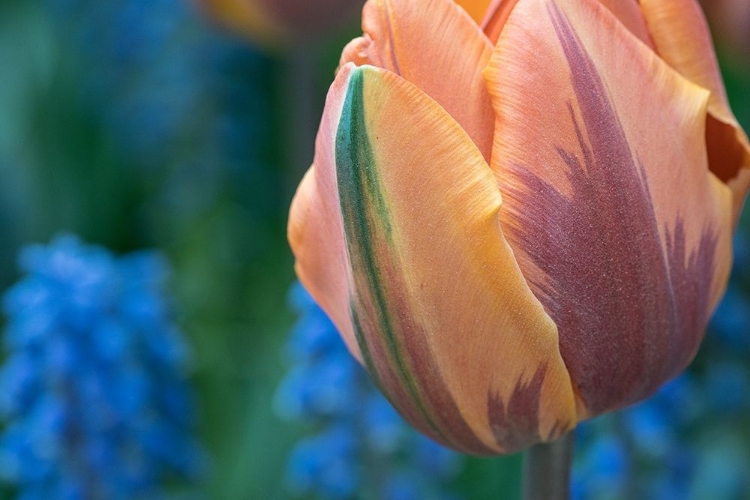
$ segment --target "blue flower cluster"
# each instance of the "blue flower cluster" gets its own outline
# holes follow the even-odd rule
[[[370,381],[366,373],[351,355],[328,317],[299,284],[291,292],[291,303],[300,316],[287,344],[287,354],[292,367],[278,387],[275,402],[277,412],[284,418],[309,424],[314,432],[299,442],[290,454],[287,467],[288,486],[293,493],[328,499],[379,498],[394,500],[442,499],[455,498],[446,489],[462,468],[462,457],[426,438],[409,427]]]
[[[746,425],[750,420],[750,367],[747,362],[750,352],[750,234],[741,227],[735,239],[735,261],[728,291],[713,317],[699,355],[688,371],[665,386],[650,399],[629,409],[582,424],[577,431],[577,448],[573,479],[573,498],[577,500],[599,500],[636,498],[648,500],[717,499],[750,498],[750,434]]]
[[[3,307],[8,319],[3,340],[8,355],[0,371],[0,413],[6,425],[0,439],[0,479],[17,487],[21,500],[71,499],[120,499],[161,498],[163,481],[196,480],[203,466],[203,452],[191,434],[195,423],[194,401],[186,379],[187,345],[171,320],[162,289],[168,272],[164,260],[157,254],[144,252],[116,258],[102,248],[84,245],[73,236],[61,236],[47,246],[31,245],[22,251],[19,262],[26,276],[4,295]]]

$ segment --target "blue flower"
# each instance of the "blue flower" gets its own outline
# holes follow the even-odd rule
[[[605,431],[602,436],[592,440],[579,442],[579,447],[585,450],[585,454],[577,453],[577,459],[572,478],[572,488],[573,498],[584,499],[611,498],[613,492],[622,492],[626,487],[630,470],[629,457],[626,447],[626,443],[616,435]],[[583,428],[592,427],[594,423],[582,426]],[[599,426],[603,422],[597,422]]]
[[[93,498],[129,499],[157,496],[162,481],[168,477],[197,478],[202,466],[202,451],[191,434],[194,422],[192,396],[186,377],[188,350],[180,332],[172,322],[162,288],[169,272],[160,254],[144,252],[117,258],[102,248],[84,245],[73,236],[61,236],[47,246],[32,245],[21,251],[20,264],[26,276],[4,295],[3,307],[8,319],[4,337],[7,358],[0,371],[0,412],[6,424],[0,440],[0,478],[17,486],[22,498],[34,499]]]
[[[290,454],[287,466],[288,489],[296,494],[336,500],[366,497],[398,500],[452,498],[445,492],[448,483],[457,476],[462,466],[462,456],[437,444],[411,429],[370,381],[365,371],[350,354],[331,321],[300,285],[295,285],[290,292],[290,304],[300,316],[292,331],[285,351],[292,367],[279,385],[275,399],[276,410],[282,417],[311,425],[316,430],[297,444]]]
[[[327,498],[338,499],[353,498],[359,488],[361,471],[357,462],[358,445],[357,436],[352,427],[344,424],[330,426],[325,431],[302,440],[294,449],[289,459],[288,474],[289,482],[293,491],[300,494],[311,492],[317,492]]]

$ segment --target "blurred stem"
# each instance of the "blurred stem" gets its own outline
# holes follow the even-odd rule
[[[527,450],[524,457],[523,494],[523,500],[569,500],[570,475],[574,441],[574,433],[570,432],[553,442],[535,445]]]

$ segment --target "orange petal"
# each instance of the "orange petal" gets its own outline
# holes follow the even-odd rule
[[[361,66],[367,64],[373,64],[373,62],[370,58],[369,53],[369,49],[371,42],[369,36],[365,35],[365,36],[356,38],[349,42],[342,51],[338,67],[340,68],[349,62],[353,63],[357,66]]]
[[[629,31],[645,44],[652,48],[654,47],[643,13],[640,9],[638,0],[598,0],[618,18]]]
[[[525,0],[517,5],[506,24],[486,74],[497,116],[493,166],[504,200],[500,221],[530,286],[559,328],[561,351],[579,396],[581,417],[613,410],[643,399],[684,368],[696,352],[710,314],[725,287],[730,264],[731,193],[708,169],[704,138],[708,93],[675,73],[596,0]]]
[[[420,429],[444,443],[467,452],[482,454],[510,452],[538,441],[554,438],[575,424],[575,399],[559,350],[555,326],[527,286],[497,221],[501,200],[491,170],[466,132],[433,100],[409,82],[388,71],[367,66],[356,68],[350,63],[341,69],[329,97],[319,139],[316,165],[304,185],[323,186],[316,190],[302,187],[309,196],[295,204],[290,225],[290,238],[302,281],[330,314],[351,309],[353,321],[336,323],[354,324],[362,355],[371,374],[401,413]],[[329,233],[334,226],[343,230],[341,235]],[[348,273],[348,287],[338,287]],[[322,237],[314,236],[322,228],[328,233]],[[321,282],[331,278],[339,282],[333,284]],[[346,251],[339,244],[345,238]]]
[[[647,45],[653,48],[653,43],[651,39],[642,13],[636,0],[599,0],[606,7],[637,37]],[[511,12],[518,0],[492,0],[492,1],[482,22],[482,27],[492,43],[496,43]]]
[[[288,225],[288,239],[296,259],[295,270],[301,282],[330,317],[355,357],[362,359],[355,337],[350,315],[349,302],[349,272],[336,180],[330,173],[334,163],[336,130],[341,112],[342,98],[347,89],[348,77],[346,72],[336,78],[329,91],[316,141],[314,163],[304,177],[292,202]]]
[[[695,0],[641,0],[640,4],[659,55],[673,68],[688,79],[710,91],[709,112],[706,134],[710,169],[731,187],[734,197],[733,219],[737,220],[750,183],[750,145],[746,135],[736,120],[729,106],[722,78],[717,63],[709,30],[699,5]]]
[[[493,44],[499,40],[503,28],[512,10],[518,2],[518,0],[493,0],[482,22],[482,27],[485,33]]]
[[[482,21],[492,0],[455,0],[455,3],[462,7],[474,20],[478,25]]]
[[[420,3],[409,0],[368,0],[363,12],[363,27],[365,35],[349,44],[343,54],[341,63],[352,62],[358,65],[369,64],[383,68],[398,74],[421,89],[440,104],[467,132],[488,160],[492,146],[492,130],[494,123],[491,104],[481,72],[486,65],[492,52],[492,46],[474,21],[451,0],[426,0]]]

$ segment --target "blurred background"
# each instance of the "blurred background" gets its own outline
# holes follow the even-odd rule
[[[273,8],[245,22],[228,22],[219,13],[231,3],[220,0],[0,0],[0,291],[2,295],[0,381],[0,498],[45,499],[205,498],[210,499],[474,499],[519,497],[520,456],[481,460],[454,454],[417,435],[397,416],[345,350],[328,319],[295,281],[284,229],[291,196],[312,157],[314,133],[342,46],[359,33],[356,1],[329,1],[301,16]],[[713,320],[702,349],[689,371],[638,407],[585,424],[578,429],[572,496],[578,499],[750,499],[750,215],[745,214],[736,238],[736,259],[729,290]],[[750,128],[750,14],[746,0],[709,1],[708,9],[732,105],[740,121]]]

